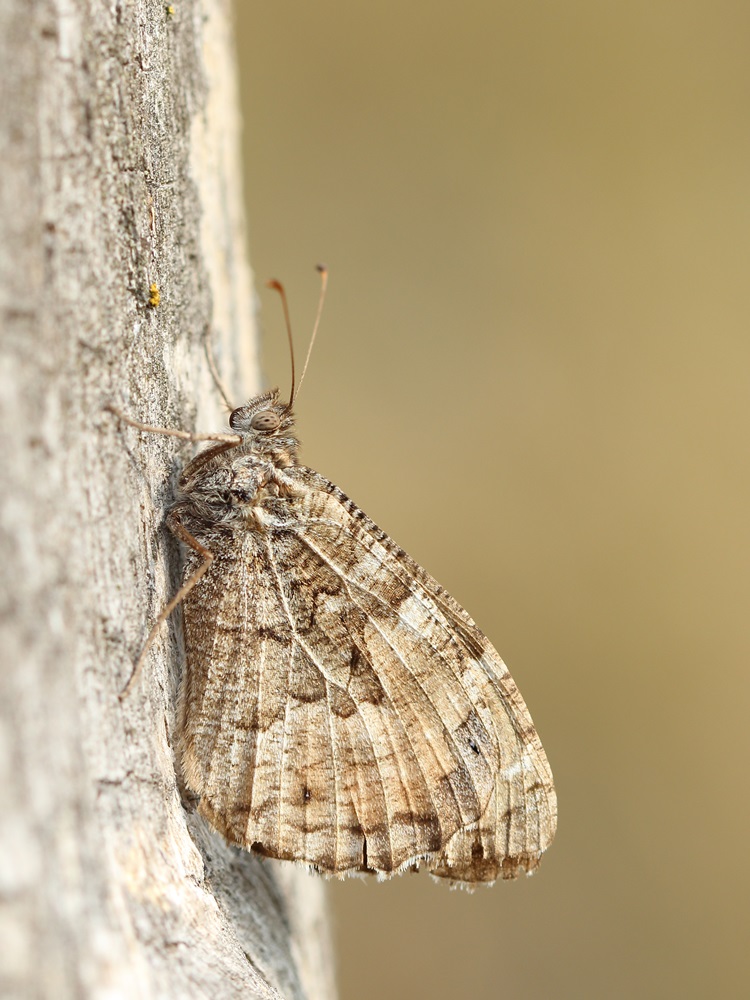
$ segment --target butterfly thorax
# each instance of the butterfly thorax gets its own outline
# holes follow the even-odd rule
[[[199,539],[212,535],[261,527],[263,519],[252,512],[262,509],[265,502],[284,496],[290,488],[282,470],[298,465],[299,440],[293,435],[294,419],[288,404],[279,403],[278,390],[274,389],[251,399],[247,404],[234,410],[230,416],[230,426],[242,440],[239,444],[218,444],[200,453],[185,468],[179,480],[177,499],[170,511]]]

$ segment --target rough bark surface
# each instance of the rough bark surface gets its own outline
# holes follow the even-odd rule
[[[4,90],[0,110],[0,307],[2,311],[0,531],[3,557],[0,578],[0,776],[5,800],[0,815],[0,994],[5,997],[330,997],[333,993],[322,883],[300,870],[264,862],[226,846],[181,799],[173,754],[174,704],[181,659],[179,619],[165,627],[133,694],[123,703],[117,699],[153,619],[177,585],[180,553],[162,525],[178,469],[193,452],[191,445],[120,426],[103,407],[111,401],[142,421],[187,429],[224,430],[225,417],[208,372],[203,346],[206,326],[213,325],[223,370],[242,374],[245,394],[258,388],[252,324],[252,294],[244,254],[237,153],[237,116],[229,3],[221,0],[108,0],[0,0],[0,63]]]

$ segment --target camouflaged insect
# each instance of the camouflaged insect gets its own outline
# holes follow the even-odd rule
[[[526,706],[502,659],[463,609],[330,481],[298,463],[292,408],[273,389],[230,413],[231,434],[182,437],[217,441],[186,466],[166,523],[189,548],[184,586],[159,621],[182,599],[187,660],[180,692],[180,750],[186,783],[200,798],[199,810],[229,841],[266,856],[308,864],[321,873],[340,876],[368,871],[384,878],[413,867],[467,885],[532,872],[555,835],[557,808],[551,770]]]

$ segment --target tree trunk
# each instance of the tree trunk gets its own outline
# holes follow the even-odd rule
[[[123,703],[117,698],[153,620],[178,584],[180,551],[164,530],[163,516],[178,471],[194,450],[189,444],[123,427],[104,407],[111,402],[141,421],[186,429],[224,430],[226,420],[203,353],[205,330],[212,326],[222,368],[242,375],[244,395],[258,388],[251,289],[245,255],[238,159],[238,112],[228,0],[109,0],[0,0],[0,63],[4,87],[0,113],[0,306],[3,318],[0,386],[2,574],[0,578],[0,779],[5,797],[0,815],[0,994],[5,997],[331,997],[333,986],[321,881],[296,868],[266,862],[226,846],[180,798],[173,755],[175,690],[181,662],[179,617],[163,630],[134,691]]]

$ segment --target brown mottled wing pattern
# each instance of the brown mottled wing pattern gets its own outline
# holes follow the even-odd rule
[[[294,466],[283,471],[288,495],[265,497],[247,528],[216,541],[212,568],[186,600],[184,612],[188,664],[181,697],[183,763],[187,782],[201,797],[200,810],[229,840],[272,857],[306,862],[334,875],[366,869],[386,876],[418,863],[436,875],[466,882],[489,881],[534,868],[555,834],[556,801],[548,762],[521,696],[500,657],[461,607],[333,485],[312,470]]]

